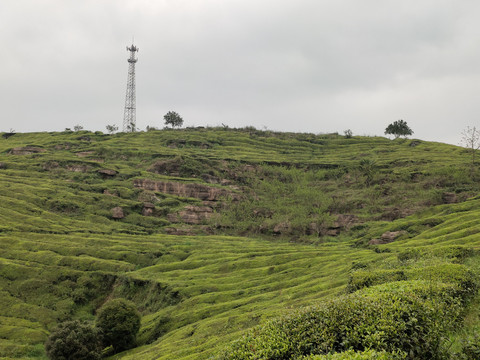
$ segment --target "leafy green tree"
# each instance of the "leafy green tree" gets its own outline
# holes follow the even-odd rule
[[[62,323],[50,335],[45,345],[47,356],[52,360],[78,359],[89,360],[96,360],[101,358],[101,344],[99,340],[98,333],[96,329],[86,323],[76,320]]]
[[[412,130],[407,124],[404,120],[398,120],[393,123],[387,126],[385,130],[385,134],[388,135],[394,135],[396,139],[401,136],[405,136],[405,137],[413,134]]]
[[[113,346],[113,352],[116,353],[132,348],[136,345],[136,336],[140,328],[140,323],[141,317],[135,306],[132,302],[122,299],[115,299],[106,303],[98,312],[96,322],[96,327],[100,330],[104,347]]]
[[[174,111],[170,111],[166,114],[164,115],[165,125],[170,125],[172,128],[177,127],[181,127],[183,124],[183,119],[179,114]]]

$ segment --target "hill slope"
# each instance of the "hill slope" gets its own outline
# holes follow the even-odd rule
[[[16,134],[0,139],[0,292],[0,358],[44,358],[43,344],[49,332],[59,323],[71,318],[93,320],[95,310],[108,299],[119,297],[134,300],[143,316],[138,347],[119,356],[123,358],[200,359],[213,355],[244,331],[288,311],[364,287],[363,273],[351,272],[359,269],[398,268],[410,275],[430,264],[457,262],[452,254],[459,246],[470,254],[462,265],[476,272],[480,201],[474,197],[478,192],[479,170],[471,167],[468,152],[458,147],[421,141],[323,135],[262,132],[251,128],[238,130],[222,129],[193,129],[109,135],[86,132]],[[368,286],[386,282],[373,277]],[[398,259],[413,258],[408,265]],[[409,275],[412,280],[423,276]],[[411,248],[419,250],[411,256]]]

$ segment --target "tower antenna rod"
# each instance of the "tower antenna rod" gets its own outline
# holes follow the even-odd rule
[[[136,131],[136,100],[135,77],[135,65],[138,60],[135,56],[135,53],[139,51],[139,48],[135,46],[132,37],[132,45],[125,48],[129,51],[130,55],[127,60],[129,64],[128,69],[127,86],[125,103],[123,125],[123,132],[132,132]]]

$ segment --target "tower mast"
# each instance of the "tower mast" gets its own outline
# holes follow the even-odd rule
[[[138,59],[135,57],[135,53],[140,49],[133,44],[125,49],[130,52],[130,56],[127,60],[129,64],[128,71],[127,85],[125,105],[124,113],[123,126],[123,132],[134,132],[136,129],[136,105],[135,82],[135,65]]]

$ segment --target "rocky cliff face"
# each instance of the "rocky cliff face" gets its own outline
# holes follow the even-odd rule
[[[135,179],[133,183],[134,187],[144,189],[144,190],[155,191],[175,196],[196,198],[205,201],[220,201],[226,198],[237,198],[238,196],[228,189],[213,187],[201,184],[193,183],[167,182],[144,179]]]
[[[204,185],[204,184],[157,181],[146,179],[135,179],[133,185],[134,187],[143,189],[149,191],[153,191],[181,197],[195,198],[202,201],[203,206],[188,205],[178,212],[169,214],[167,219],[173,223],[183,223],[191,225],[196,225],[203,224],[214,216],[214,208],[217,208],[220,202],[228,198],[238,200],[239,196],[229,189]],[[146,215],[144,208],[144,215]]]

